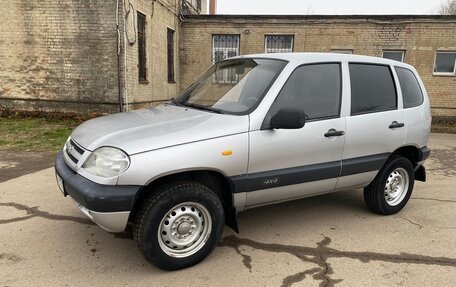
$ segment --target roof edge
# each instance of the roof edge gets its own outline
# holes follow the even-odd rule
[[[437,21],[441,21],[456,22],[456,15],[441,15],[419,14],[404,14],[382,15],[361,15],[357,14],[351,15],[259,15],[237,14],[218,14],[214,15],[186,15],[182,17],[184,21],[206,22],[233,21],[252,22],[264,20],[287,20],[291,21],[295,20],[298,21],[313,20],[311,21],[320,20],[363,20],[370,21],[368,20],[379,21],[424,21],[428,22]]]

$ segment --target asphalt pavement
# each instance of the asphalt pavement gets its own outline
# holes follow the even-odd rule
[[[405,209],[394,216],[378,216],[365,207],[361,190],[352,190],[254,209],[240,214],[239,220],[241,232],[237,234],[226,227],[219,247],[202,263],[182,271],[168,272],[157,269],[143,259],[129,233],[109,234],[86,219],[68,198],[63,197],[56,184],[53,168],[49,168],[0,183],[0,286],[252,286],[456,286],[456,135],[432,134],[429,145],[432,150],[431,158],[426,162],[428,177],[427,183],[416,182],[413,195]]]

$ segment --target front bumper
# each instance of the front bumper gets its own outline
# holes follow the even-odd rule
[[[64,160],[62,150],[57,156],[55,163],[55,169],[56,173],[61,179],[63,183],[63,192],[65,196],[70,196],[73,200],[78,208],[88,217],[103,229],[110,232],[120,232],[124,231],[137,194],[142,186],[131,186],[103,185],[95,183],[81,176],[68,167]]]

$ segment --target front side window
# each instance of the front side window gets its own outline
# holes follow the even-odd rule
[[[314,120],[318,119],[338,117],[340,112],[341,90],[341,71],[340,64],[336,63],[330,63],[326,64],[317,64],[301,66],[294,71],[277,97],[271,108],[270,115],[274,115],[278,111],[283,108],[295,108],[302,109],[306,115],[308,120]]]
[[[434,72],[436,74],[443,74],[452,75],[456,74],[456,52],[437,52],[436,55],[435,59]]]
[[[188,88],[182,92],[174,102],[174,104],[220,113],[235,114],[240,115],[247,114],[253,110],[260,102],[287,63],[287,61],[267,59],[244,58],[223,61],[218,63],[213,66],[194,83]],[[220,83],[213,78],[220,78],[220,75],[232,75],[237,81]]]
[[[396,67],[395,69],[398,76],[403,98],[404,108],[409,108],[418,106],[423,103],[423,94],[417,79],[412,71],[404,68]]]
[[[349,63],[351,84],[351,114],[354,115],[392,110],[397,109],[397,97],[396,90],[392,74],[389,66],[369,64],[357,64]]]
[[[138,79],[140,83],[147,83],[147,69],[146,46],[146,17],[143,13],[137,12],[137,23],[138,45]]]
[[[293,44],[294,36],[292,35],[266,35],[265,38],[265,52],[268,53],[284,53],[293,52]]]
[[[405,61],[404,60],[404,51],[383,51],[383,58],[389,59],[401,62]]]

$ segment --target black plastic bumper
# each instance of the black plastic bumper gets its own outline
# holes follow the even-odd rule
[[[419,155],[418,162],[424,161],[430,156],[431,150],[426,146],[422,147],[419,151]]]
[[[141,186],[130,186],[108,185],[103,185],[95,183],[83,177],[76,173],[68,167],[64,160],[62,151],[56,156],[55,167],[55,171],[63,180],[65,196],[70,195],[73,199],[86,208],[92,211],[99,212],[110,212],[131,211],[137,193],[141,188]]]

